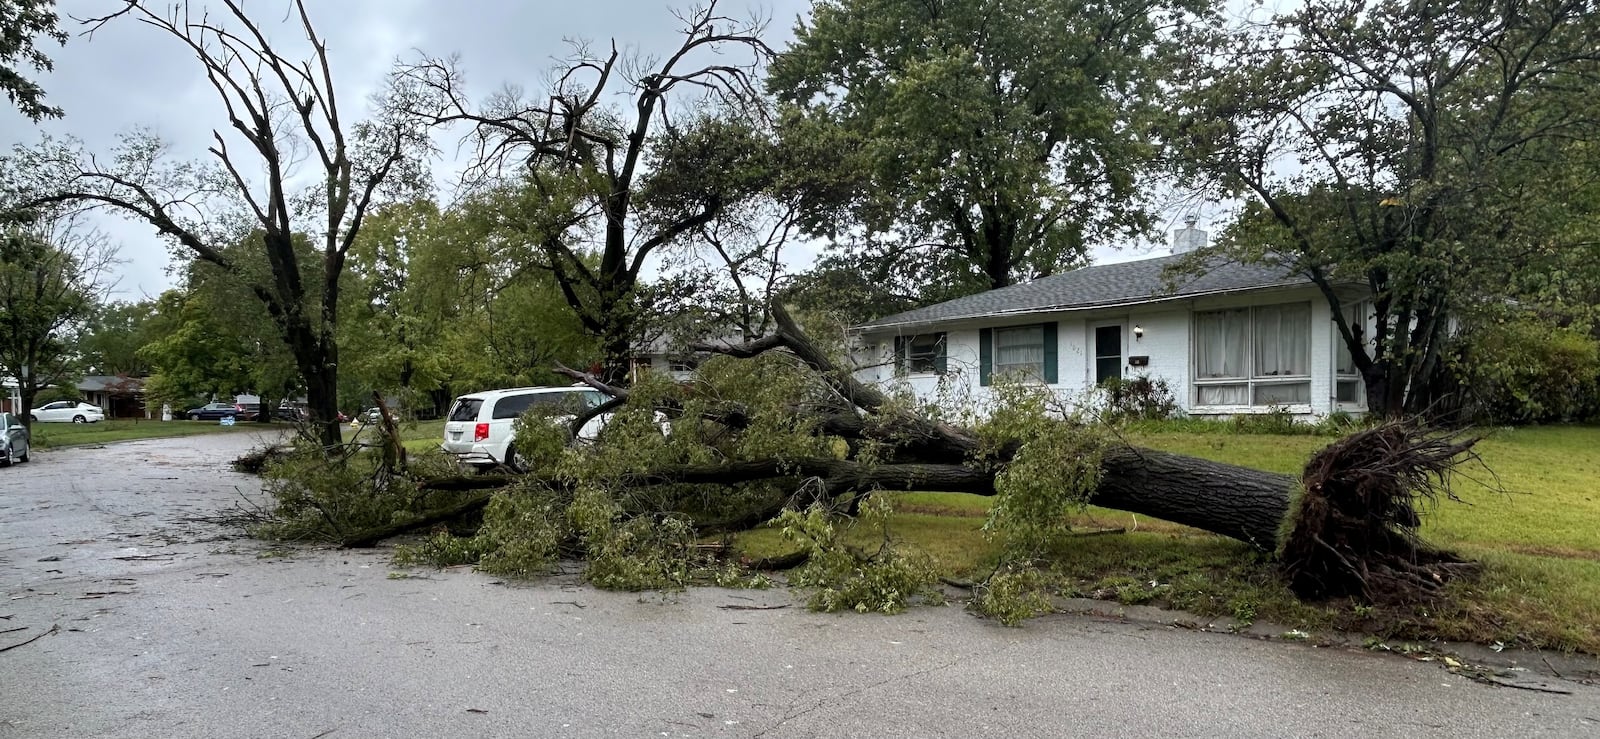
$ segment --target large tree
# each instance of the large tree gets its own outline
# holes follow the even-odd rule
[[[0,233],[0,374],[16,379],[24,410],[34,408],[34,399],[42,388],[74,380],[78,369],[73,348],[75,335],[95,313],[96,306],[110,284],[108,271],[114,254],[102,234],[83,228],[75,218],[6,225]]]
[[[154,320],[159,306],[155,298],[136,301],[115,301],[100,305],[87,323],[84,333],[78,339],[76,349],[84,369],[89,374],[141,377],[149,375],[153,369],[148,360],[139,355],[140,349],[162,334]]]
[[[237,394],[259,395],[263,410],[257,420],[268,423],[278,400],[298,396],[305,386],[296,362],[275,327],[273,318],[262,302],[248,298],[248,285],[266,279],[271,272],[262,259],[259,232],[221,250],[237,267],[228,271],[205,259],[193,259],[185,266],[181,289],[165,293],[158,302],[160,335],[150,336],[138,354],[156,370],[146,394],[163,401],[187,400],[199,395],[232,397]],[[314,284],[316,248],[311,239],[298,234],[293,238],[309,283]],[[307,295],[307,310],[314,310],[321,303],[319,294]]]
[[[293,18],[310,49],[309,59],[292,58],[270,42],[266,30],[235,0],[224,0],[224,18],[193,14],[185,3],[159,14],[136,2],[112,15],[91,21],[96,27],[129,18],[149,27],[190,52],[225,113],[225,124],[214,131],[210,163],[174,163],[164,160],[165,144],[148,134],[132,134],[107,158],[91,156],[72,143],[49,142],[16,154],[17,169],[31,177],[14,185],[22,203],[66,202],[105,208],[148,223],[185,253],[238,277],[246,291],[265,306],[304,379],[310,407],[321,441],[332,446],[341,440],[337,422],[338,352],[336,333],[340,288],[347,254],[358,235],[368,210],[392,188],[418,182],[421,158],[410,154],[427,146],[425,132],[400,120],[378,118],[353,124],[344,118],[325,41],[315,30],[303,0],[295,0]],[[270,267],[265,275],[252,274],[222,247],[258,231],[261,262]],[[294,244],[298,233],[315,234],[318,244],[316,262],[308,271]],[[312,183],[302,192],[297,182]]]
[[[1186,3],[1157,0],[815,0],[811,17],[796,24],[794,43],[776,58],[766,84],[771,92],[794,106],[785,131],[790,138],[831,140],[829,166],[860,170],[853,188],[839,182],[851,221],[841,224],[828,217],[811,219],[811,231],[843,242],[849,261],[881,282],[899,282],[936,299],[1000,287],[1079,265],[1091,246],[1145,234],[1152,224],[1144,180],[1157,159],[1148,124],[1159,105],[1163,52],[1160,30]]]
[[[38,46],[38,39],[43,39],[60,44],[66,43],[67,34],[59,28],[54,0],[6,0],[0,7],[0,88],[23,115],[36,122],[44,118],[61,117],[61,109],[44,103],[45,91],[38,83],[28,78],[22,68],[30,68],[36,72],[49,72],[54,68],[51,60]]]
[[[1573,186],[1593,178],[1600,112],[1594,102],[1600,75],[1600,12],[1582,0],[1531,0],[1513,3],[1315,0],[1260,22],[1189,34],[1192,53],[1175,95],[1173,136],[1191,172],[1223,196],[1241,195],[1249,203],[1228,245],[1248,258],[1282,262],[1313,280],[1329,303],[1340,338],[1366,382],[1370,407],[1383,413],[1421,412],[1437,403],[1441,363],[1453,327],[1484,306],[1503,304],[1527,273],[1560,262],[1553,258],[1595,241],[1596,215]],[[1341,283],[1365,284],[1365,292],[1342,292]]]
[[[714,1],[682,14],[681,44],[661,60],[624,57],[614,46],[600,55],[580,45],[574,58],[553,73],[551,86],[532,100],[510,91],[491,96],[481,107],[468,101],[463,75],[455,60],[431,59],[402,67],[396,74],[410,111],[423,112],[437,124],[469,124],[478,149],[470,184],[478,185],[480,201],[513,214],[499,224],[518,234],[528,251],[527,264],[554,274],[566,302],[603,346],[607,377],[616,380],[626,376],[641,312],[640,282],[659,252],[685,240],[765,183],[740,157],[751,155],[757,129],[740,123],[755,101],[754,79],[767,50],[759,36],[761,24],[723,15]],[[685,109],[698,104],[713,112],[697,115]]]
[[[598,350],[564,300],[550,273],[529,267],[521,259],[527,251],[508,246],[474,209],[441,209],[430,200],[391,204],[374,212],[351,252],[351,273],[342,308],[345,322],[363,327],[340,336],[347,397],[368,397],[373,390],[400,394],[410,407],[442,414],[458,391],[548,383],[557,379],[548,369],[557,362],[587,366],[598,358]]]

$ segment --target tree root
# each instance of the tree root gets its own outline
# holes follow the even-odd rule
[[[1291,515],[1292,523],[1279,551],[1290,588],[1302,599],[1353,598],[1366,603],[1403,604],[1437,599],[1451,580],[1476,574],[1478,566],[1451,553],[1426,546],[1416,534],[1421,520],[1418,505],[1454,497],[1448,487],[1450,473],[1462,462],[1477,459],[1471,450],[1477,439],[1429,432],[1414,423],[1396,422],[1351,435],[1318,452],[1305,467],[1302,493]]]

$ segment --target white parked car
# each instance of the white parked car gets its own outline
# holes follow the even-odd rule
[[[552,420],[570,422],[582,413],[603,404],[607,399],[604,394],[587,387],[531,387],[488,391],[464,395],[456,399],[447,417],[442,448],[466,464],[482,468],[504,465],[519,470],[513,427],[515,420],[534,407],[550,407]],[[598,417],[589,421],[580,432],[579,438],[593,439],[604,420]]]
[[[89,423],[103,421],[105,417],[103,410],[97,406],[82,402],[56,401],[34,409],[30,412],[31,420],[36,423],[41,422],[56,422]]]

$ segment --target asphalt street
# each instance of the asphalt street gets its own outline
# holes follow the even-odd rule
[[[534,584],[508,583],[464,569],[395,571],[385,550],[357,552],[256,542],[208,519],[260,491],[256,480],[229,471],[225,463],[255,441],[243,433],[42,452],[32,462],[0,471],[0,649],[0,685],[0,737],[543,737],[634,736],[907,737],[1210,736],[1600,736],[1600,689],[1570,682],[1560,695],[1480,684],[1428,663],[1360,651],[1180,630],[1158,624],[1064,615],[1042,618],[1014,630],[978,620],[957,607],[923,608],[897,617],[813,614],[785,590],[626,594],[598,592],[564,576]]]

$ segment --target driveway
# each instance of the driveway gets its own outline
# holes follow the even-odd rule
[[[567,576],[533,585],[506,583],[465,570],[393,572],[385,553],[288,547],[247,540],[207,519],[255,492],[254,479],[229,472],[225,463],[252,442],[232,434],[37,453],[34,462],[0,471],[0,629],[0,648],[60,629],[0,654],[0,737],[153,737],[904,736],[1575,736],[1600,734],[1600,689],[1564,682],[1565,695],[1484,686],[1429,664],[1388,656],[1074,616],[1047,617],[1013,630],[977,620],[956,607],[919,609],[899,617],[809,614],[786,592],[701,589],[678,595],[601,593]]]

